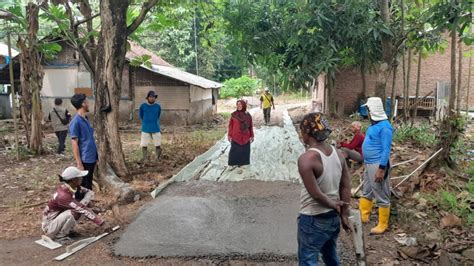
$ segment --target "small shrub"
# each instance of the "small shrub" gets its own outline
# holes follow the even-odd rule
[[[435,133],[426,122],[416,127],[413,127],[407,124],[402,124],[399,128],[395,130],[394,141],[401,143],[408,141],[412,141],[415,144],[424,147],[433,147],[437,142],[437,138]]]
[[[425,196],[428,201],[434,205],[439,206],[439,208],[443,210],[454,214],[460,217],[464,220],[467,225],[474,225],[474,211],[471,207],[471,203],[474,199],[474,180],[467,183],[466,188],[469,193],[462,193],[458,195],[454,192],[445,189],[441,190],[434,194],[429,194]]]
[[[223,87],[221,88],[220,93],[221,98],[241,98],[242,96],[246,96],[253,95],[261,83],[260,80],[251,78],[247,76],[243,76],[239,78],[232,78],[227,80],[223,83]]]

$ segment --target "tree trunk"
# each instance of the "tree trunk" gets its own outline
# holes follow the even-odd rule
[[[466,113],[470,112],[469,111],[470,105],[469,107],[470,101],[470,87],[471,79],[472,61],[472,56],[469,57],[469,62],[468,66],[469,68],[468,73],[467,88],[466,105]]]
[[[463,53],[462,46],[462,42],[460,39],[458,49],[458,76],[457,95],[457,100],[456,109],[458,114],[460,114],[461,108],[461,96],[462,76],[462,61]]]
[[[406,104],[404,110],[405,108],[405,121],[408,121],[410,114],[409,106],[410,106],[409,100],[410,90],[410,82],[411,74],[410,76],[411,71],[412,61],[412,51],[409,47],[408,52],[407,72],[406,75],[406,83],[405,94],[406,92],[405,102]]]
[[[335,89],[335,80],[329,72],[326,77],[327,77],[328,91],[328,101],[329,113],[332,117],[333,116],[337,115],[335,96],[334,97]]]
[[[386,34],[382,34],[382,45],[383,61],[385,62],[380,65],[377,77],[375,88],[375,96],[382,98],[382,100],[385,104],[386,87],[390,74],[392,67],[393,53],[392,40],[390,35]],[[388,0],[379,0],[379,4],[381,12],[381,16],[384,23],[388,26],[390,25],[390,18],[389,5]]]
[[[429,165],[448,165],[449,167],[453,167],[457,164],[452,160],[450,155],[451,149],[458,140],[461,132],[464,129],[459,127],[460,123],[456,122],[460,117],[455,110],[456,94],[456,51],[457,27],[458,19],[456,18],[453,23],[451,33],[451,52],[450,75],[451,82],[450,91],[450,96],[448,106],[448,114],[443,120],[438,138],[439,139],[437,150],[442,147],[443,149],[439,156]]]
[[[365,98],[367,97],[367,93],[366,76],[366,72],[365,65],[361,65],[360,68],[362,83],[362,98],[366,99]]]
[[[125,159],[119,134],[119,105],[121,93],[122,75],[125,59],[127,43],[127,35],[126,15],[129,2],[122,0],[103,0],[100,5],[101,15],[101,31],[98,43],[97,56],[95,67],[96,68],[95,83],[95,126],[98,138],[99,158],[98,168],[100,177],[107,176],[107,164],[109,164],[118,176],[126,181],[131,179],[125,163]]]
[[[422,56],[422,52],[420,50],[418,57],[417,77],[416,89],[415,96],[415,102],[418,101],[420,87],[421,73]],[[417,115],[417,109],[418,105],[416,103],[414,107],[413,115],[411,118],[411,123],[412,127],[414,125],[414,121]]]
[[[396,109],[395,103],[396,87],[396,80],[397,74],[398,64],[396,64],[393,70],[392,88],[391,95],[391,104],[390,102],[391,110],[391,118],[393,121],[395,113]]]
[[[42,153],[42,141],[43,135],[41,126],[42,116],[40,93],[43,81],[43,68],[41,64],[41,57],[38,48],[37,34],[38,30],[38,16],[40,7],[33,3],[29,3],[26,8],[27,20],[27,35],[25,39],[20,36],[18,41],[18,45],[21,49],[20,58],[20,63],[21,73],[20,77],[21,85],[21,108],[22,118],[24,122],[27,136],[28,146],[36,155]]]

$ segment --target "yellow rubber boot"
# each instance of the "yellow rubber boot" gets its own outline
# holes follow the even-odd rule
[[[379,207],[379,211],[378,209],[379,215],[379,219],[378,224],[376,227],[371,229],[371,233],[374,234],[383,234],[388,228],[389,219],[390,215],[390,207]]]
[[[373,202],[374,201],[361,197],[359,201],[359,208],[361,215],[361,219],[363,223],[365,223],[369,222],[369,218],[372,210]]]

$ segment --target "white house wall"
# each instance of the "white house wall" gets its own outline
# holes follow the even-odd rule
[[[83,86],[79,86],[78,71],[77,67],[72,68],[56,69],[45,68],[44,70],[43,87],[40,94],[44,97],[57,97],[61,98],[66,97],[71,97],[74,93],[74,89]],[[90,87],[90,74],[89,77],[89,82],[87,87]]]
[[[203,88],[192,85],[190,87],[190,101],[193,102],[194,102],[212,99],[212,89],[203,89]]]
[[[154,90],[158,95],[158,101],[164,110],[190,110],[190,91],[188,86],[135,86],[135,108],[138,109],[145,100],[148,90]]]

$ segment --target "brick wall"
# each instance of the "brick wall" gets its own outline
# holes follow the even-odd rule
[[[420,89],[420,98],[433,90],[432,96],[436,96],[436,82],[449,82],[450,80],[450,46],[442,53],[434,54],[422,59]],[[343,69],[336,74],[336,89],[335,93],[336,101],[340,106],[344,106],[344,113],[349,114],[357,111],[357,100],[359,95],[362,91],[362,81],[359,69]],[[463,58],[462,76],[461,107],[464,108],[466,102],[467,84],[469,66],[469,62],[468,58]],[[414,96],[416,87],[417,75],[417,64],[418,55],[414,54],[412,58],[412,64],[410,76],[410,96]],[[367,73],[367,95],[373,95],[375,86],[376,77],[376,73]],[[396,87],[396,96],[403,95],[402,67],[400,63],[397,73]],[[474,92],[472,88],[473,76],[471,72],[471,89],[469,103],[470,109],[474,108]],[[387,96],[391,96],[392,78],[391,76],[387,83]],[[465,52],[469,50],[469,47],[464,47]]]

